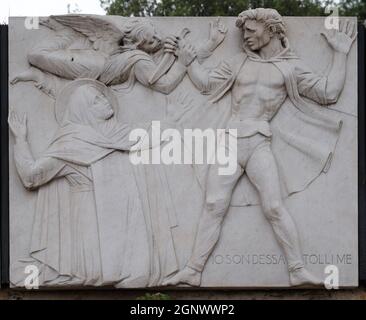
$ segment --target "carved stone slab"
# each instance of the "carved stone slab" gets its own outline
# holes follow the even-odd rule
[[[326,31],[323,18],[283,18],[274,12],[246,12],[238,18],[158,18],[134,20],[121,17],[61,16],[42,20],[39,29],[26,29],[23,18],[11,18],[9,27],[10,47],[10,114],[10,183],[10,279],[13,287],[33,286],[59,287],[113,286],[117,288],[163,287],[187,285],[208,288],[285,288],[298,285],[319,286],[325,281],[344,287],[358,287],[357,162],[357,45],[352,27],[356,19],[342,20],[340,31],[329,32],[328,40],[319,33]],[[129,154],[145,147],[129,142],[129,133],[136,128],[151,130],[151,121],[160,121],[161,126],[185,129],[237,129],[237,171],[228,176],[219,176],[212,165],[181,164],[171,165],[133,165]],[[263,29],[265,19],[270,29]]]

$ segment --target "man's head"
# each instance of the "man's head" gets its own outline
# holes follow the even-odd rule
[[[122,40],[124,46],[126,46],[142,50],[148,53],[154,53],[162,48],[162,39],[152,23],[144,20],[130,20],[124,27],[124,35]]]
[[[269,44],[273,38],[275,38],[283,42],[286,37],[286,27],[281,15],[275,9],[267,9],[259,8],[252,10],[248,10],[241,13],[236,21],[236,26],[243,30],[243,39],[246,45],[253,51],[258,51]]]

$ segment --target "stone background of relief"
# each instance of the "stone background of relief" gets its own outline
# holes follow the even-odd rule
[[[286,200],[286,204],[294,219],[299,230],[304,256],[308,269],[319,277],[324,278],[324,269],[327,264],[334,264],[339,267],[341,287],[358,286],[357,166],[357,43],[350,52],[348,60],[346,85],[338,103],[330,108],[330,113],[336,113],[342,117],[344,124],[330,171],[320,176],[303,192],[292,196]],[[243,208],[231,208],[225,220],[220,241],[208,262],[203,274],[202,287],[232,288],[239,287],[289,287],[288,275],[282,254],[271,229],[258,206]],[[10,87],[10,105],[17,110],[25,111],[28,116],[29,139],[35,158],[43,151],[52,138],[57,126],[53,111],[53,101],[30,83],[22,83]],[[13,158],[13,137],[10,142],[10,258],[12,263],[27,256],[37,193],[25,191],[15,170]],[[288,28],[290,42],[297,55],[316,72],[327,72],[332,62],[332,51],[319,33],[324,30],[324,18],[285,18]],[[47,30],[25,30],[23,18],[11,18],[9,27],[10,53],[9,57],[10,79],[27,68],[26,53],[36,44],[52,33]],[[165,97],[158,93],[147,90],[137,83],[135,87],[126,98],[126,104],[133,102],[134,108],[123,116],[128,120],[130,116],[137,117],[142,120],[153,120],[157,112],[164,113]],[[188,26],[192,32],[189,38],[194,43],[208,35],[208,23],[215,18],[181,18],[153,18],[152,20],[162,32],[179,33],[181,29]],[[241,50],[240,32],[235,26],[235,18],[221,18],[229,29],[226,40],[205,63],[206,66],[215,66],[223,59],[232,57]],[[206,98],[200,95],[187,77],[176,91],[189,91],[197,104],[204,102]],[[177,241],[193,242],[194,232],[198,217],[191,217],[187,203],[187,216],[179,216],[193,225],[191,235],[176,234]],[[117,23],[123,23],[124,17],[109,17]],[[10,270],[10,279],[18,271]],[[185,252],[182,256],[188,258],[189,252]],[[227,97],[222,103],[230,103]],[[181,267],[187,261],[180,260]]]

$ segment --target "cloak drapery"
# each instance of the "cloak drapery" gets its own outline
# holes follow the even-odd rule
[[[322,173],[326,173],[329,169],[342,126],[342,121],[331,116],[326,110],[303,99],[299,92],[299,81],[295,71],[298,66],[299,59],[287,46],[278,56],[268,60],[264,60],[254,53],[247,49],[233,58],[231,62],[224,62],[217,68],[210,71],[210,78],[214,78],[219,84],[214,88],[209,87],[201,93],[210,95],[209,100],[205,105],[194,109],[182,122],[182,127],[201,128],[225,129],[231,116],[231,97],[227,94],[232,88],[240,71],[248,59],[261,63],[272,63],[283,75],[288,96],[285,102],[270,123],[272,134],[272,150],[278,165],[281,181],[283,194],[285,197],[304,190]],[[234,191],[231,205],[241,207],[251,205],[256,205],[260,203],[258,193],[245,174],[240,180]],[[318,95],[314,99],[326,105],[326,77],[316,76],[305,69],[300,83],[302,91],[311,90],[316,86],[320,86],[319,90],[307,95]],[[196,166],[196,172],[202,187],[205,188],[208,170],[209,166]],[[322,91],[324,96],[319,96]]]
[[[70,166],[77,171],[79,167],[90,167],[92,174],[92,189],[94,193],[94,201],[91,205],[96,206],[98,234],[94,235],[99,239],[101,274],[97,285],[105,285],[117,283],[130,275],[126,268],[126,264],[129,248],[133,247],[130,224],[140,213],[140,219],[143,218],[141,205],[137,195],[137,189],[131,169],[128,165],[128,156],[121,152],[129,150],[136,142],[129,141],[129,134],[133,128],[128,124],[123,125],[112,119],[96,124],[91,114],[91,110],[87,110],[98,91],[89,84],[80,88],[70,99],[75,102],[67,107],[63,120],[55,138],[41,157],[59,159],[59,168],[53,168],[53,176],[48,177],[49,183],[39,189],[31,241],[30,255],[43,264],[44,271],[42,275],[43,282],[49,282],[60,276],[69,282],[75,276],[72,255],[75,238],[72,233],[71,214],[77,214],[70,205],[70,194],[72,187],[63,179],[58,179],[51,181],[66,166]],[[108,179],[100,162],[108,156],[113,164],[113,174],[120,179]],[[113,155],[115,150],[123,151]],[[78,80],[78,82],[88,82],[88,80]],[[128,180],[129,187],[124,186]],[[141,229],[142,237],[145,230]],[[77,82],[71,85],[77,87]],[[81,208],[86,204],[79,204]]]
[[[98,232],[95,236],[99,238],[102,272],[101,279],[98,285],[105,285],[117,283],[130,275],[124,266],[127,259],[128,251],[134,244],[131,237],[131,223],[139,214],[142,219],[142,208],[137,193],[137,189],[127,155],[120,153],[111,154],[115,152],[107,138],[103,142],[98,134],[93,135],[90,128],[72,125],[62,128],[58,133],[56,138],[44,154],[44,157],[50,157],[64,161],[64,165],[73,166],[76,170],[79,166],[91,168],[93,186],[98,226]],[[74,244],[72,240],[70,221],[70,215],[72,211],[70,207],[70,193],[72,189],[64,179],[57,179],[39,189],[32,233],[31,250],[31,256],[62,275],[72,276],[71,248]],[[115,145],[115,149],[123,150],[129,150],[131,143],[128,139],[129,129],[121,130]],[[110,175],[106,175],[100,162],[107,158],[110,166],[113,162],[112,170],[117,179],[110,179]],[[100,146],[109,144],[109,148]],[[44,280],[50,279],[46,274]],[[127,180],[129,185],[125,186]]]
[[[59,115],[60,127],[55,138],[41,157],[60,160],[48,175],[48,183],[39,188],[30,249],[30,255],[40,264],[41,276],[41,284],[58,285],[65,283],[69,285],[83,283],[75,279],[75,267],[72,255],[75,238],[73,234],[72,215],[78,214],[70,205],[72,188],[66,180],[57,177],[64,167],[68,166],[81,173],[81,168],[90,168],[92,177],[92,189],[94,196],[97,218],[97,232],[95,236],[99,241],[101,272],[99,280],[95,285],[117,285],[121,287],[156,285],[178,269],[171,230],[178,223],[169,215],[171,202],[157,199],[159,208],[150,203],[152,198],[146,196],[141,190],[146,186],[145,176],[138,175],[142,167],[136,168],[130,164],[127,152],[136,142],[129,141],[129,134],[134,127],[126,124],[118,123],[114,118],[100,123],[94,121],[91,110],[86,110],[98,93],[90,84],[93,80],[78,80],[68,85],[69,89],[77,87],[77,82],[86,83],[90,85],[77,90],[78,97],[71,96],[71,100],[76,102],[61,112],[56,106],[56,116]],[[160,220],[146,221],[152,217],[150,210],[157,210]],[[150,233],[151,224],[157,224],[159,232],[155,234]],[[148,131],[149,124],[140,124],[135,127]],[[150,168],[149,174],[156,174],[161,169]],[[159,255],[149,249],[151,245],[159,251]],[[169,194],[163,194],[164,200],[169,199]],[[69,96],[63,90],[65,98]],[[138,248],[138,255],[133,251]],[[151,259],[158,260],[152,264]],[[57,104],[62,108],[63,104]],[[156,243],[157,238],[161,239]]]

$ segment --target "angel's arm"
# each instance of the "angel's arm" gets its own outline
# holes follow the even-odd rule
[[[70,58],[70,63],[72,56],[69,57],[68,48],[82,37],[81,35],[70,28],[62,25],[51,18],[48,18],[41,20],[41,25],[46,27],[51,30],[55,31],[55,36],[50,39],[48,38],[32,49],[27,55],[29,64],[43,71],[51,73],[62,77],[69,78],[72,76],[64,71],[62,65],[67,58]]]
[[[17,82],[33,81],[36,87],[53,98],[57,96],[58,89],[65,83],[65,79],[71,80],[79,77],[83,69],[81,64],[74,61],[72,51],[68,50],[70,46],[83,39],[82,36],[70,28],[64,26],[51,19],[44,19],[40,21],[42,25],[56,32],[55,37],[42,42],[28,53],[27,57],[31,68],[13,78],[11,82],[14,86]],[[84,38],[85,41],[88,39]]]
[[[170,70],[152,85],[149,82],[151,75],[156,71],[157,65],[153,61],[141,60],[136,63],[135,68],[135,74],[136,78],[139,82],[145,86],[164,94],[169,94],[176,89],[176,87],[180,84],[184,77],[187,69],[185,65],[178,59],[176,63],[172,66]]]
[[[96,78],[99,74],[105,62],[105,58],[107,57],[118,48],[118,43],[121,37],[121,31],[107,21],[90,16],[68,15],[70,16],[52,16],[51,18],[44,20],[41,24],[55,31],[56,35],[51,41],[49,40],[32,50],[28,55],[28,60],[31,65],[43,71],[57,76],[64,79],[73,80],[81,77],[88,78]]]
[[[61,37],[56,37],[56,39],[49,44],[51,45],[36,48],[31,51],[28,55],[28,61],[30,65],[40,70],[54,75],[64,79],[73,80],[81,76],[82,72],[84,72],[85,67],[81,61],[77,61],[74,56],[74,52],[68,49],[68,47],[74,40],[71,41],[70,39]]]
[[[197,56],[197,52],[193,46],[187,43],[182,45],[179,49],[177,54],[178,58],[168,72],[157,80],[155,83],[151,84],[150,80],[152,76],[156,70],[157,66],[152,60],[140,60],[135,66],[135,71],[136,79],[142,84],[155,90],[165,94],[169,94],[176,89],[176,88],[181,82],[186,74],[188,66],[193,63]]]

